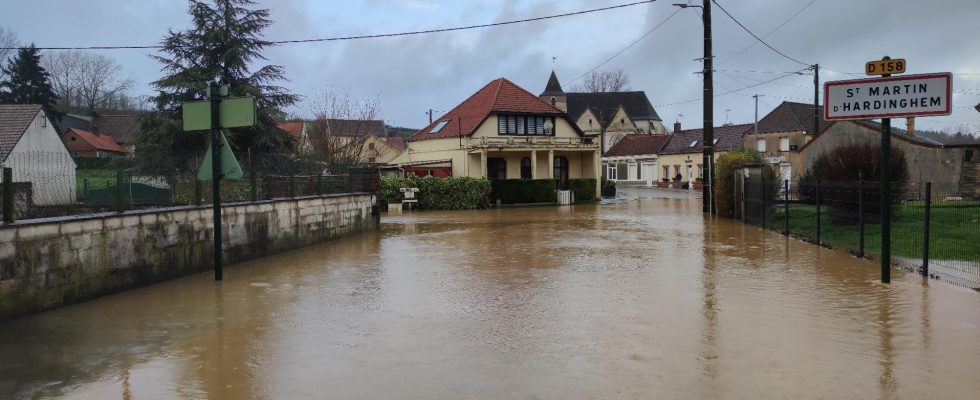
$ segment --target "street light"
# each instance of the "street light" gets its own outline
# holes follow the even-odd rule
[[[713,112],[713,79],[710,8],[711,0],[703,0],[702,6],[688,4],[676,3],[672,5],[682,8],[701,8],[704,29],[703,88],[703,136],[702,140],[703,146],[703,165],[707,175],[703,181],[703,212],[713,213],[713,185],[714,161]]]

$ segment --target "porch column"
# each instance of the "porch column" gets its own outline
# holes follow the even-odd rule
[[[481,177],[485,178],[488,177],[487,168],[487,151],[485,148],[481,150]]]
[[[531,161],[531,179],[537,179],[537,175],[536,171],[537,167],[537,163],[536,150],[532,150],[530,159]]]
[[[554,151],[552,150],[548,150],[548,168],[547,175],[549,179],[554,179]]]
[[[598,150],[593,153],[594,163],[595,179],[596,183],[595,192],[597,198],[601,198],[601,154]]]

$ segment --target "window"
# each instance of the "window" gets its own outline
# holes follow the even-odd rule
[[[593,123],[592,119],[589,119],[588,122],[589,126],[591,127]]]
[[[616,164],[608,164],[607,167],[607,178],[611,180],[616,180],[617,178],[617,168]]]
[[[625,123],[625,119],[622,119],[622,117],[620,121],[621,125],[624,125]]]
[[[781,137],[779,141],[779,150],[784,152],[790,150],[790,142],[788,137]]]
[[[523,157],[521,160],[521,179],[533,179],[532,174],[532,168],[531,159],[527,157]]]
[[[698,164],[698,178],[704,179],[704,169],[702,164]]]
[[[554,130],[554,117],[530,116],[504,115],[498,115],[498,135],[552,135]]]
[[[689,148],[694,148],[699,142],[699,140],[694,140],[689,144]]]
[[[569,163],[567,157],[559,156],[554,158],[553,162],[554,164],[554,178],[562,182],[567,181],[569,177]]]
[[[438,132],[444,127],[445,127],[448,122],[448,120],[442,120],[444,121],[439,121],[437,125],[429,132],[433,134]]]
[[[555,97],[551,97],[550,101],[552,106],[556,106],[556,99]]]
[[[765,152],[766,150],[766,143],[765,139],[757,139],[756,144],[756,150],[759,152]]]
[[[374,150],[375,148],[375,143],[372,142],[371,144],[370,142],[368,146],[369,150]]]
[[[715,138],[712,143],[713,145],[717,145],[717,144],[719,140],[718,138]]]
[[[506,179],[506,161],[502,158],[498,158],[487,158],[487,177],[491,179]]]
[[[669,166],[663,166],[663,178],[670,178]]]

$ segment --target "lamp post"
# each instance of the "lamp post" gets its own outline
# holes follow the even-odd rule
[[[713,109],[713,81],[711,19],[710,13],[711,5],[711,0],[703,0],[702,6],[679,3],[672,4],[682,8],[701,8],[704,29],[703,86],[703,165],[707,175],[703,181],[703,211],[707,213],[713,213],[713,186],[714,160]]]

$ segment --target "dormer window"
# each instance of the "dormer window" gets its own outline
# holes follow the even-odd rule
[[[448,120],[442,120],[444,121],[439,121],[438,124],[429,132],[432,134],[438,133],[439,131],[445,127],[448,122]]]
[[[690,143],[689,148],[694,148],[699,142],[699,140],[695,140]]]

